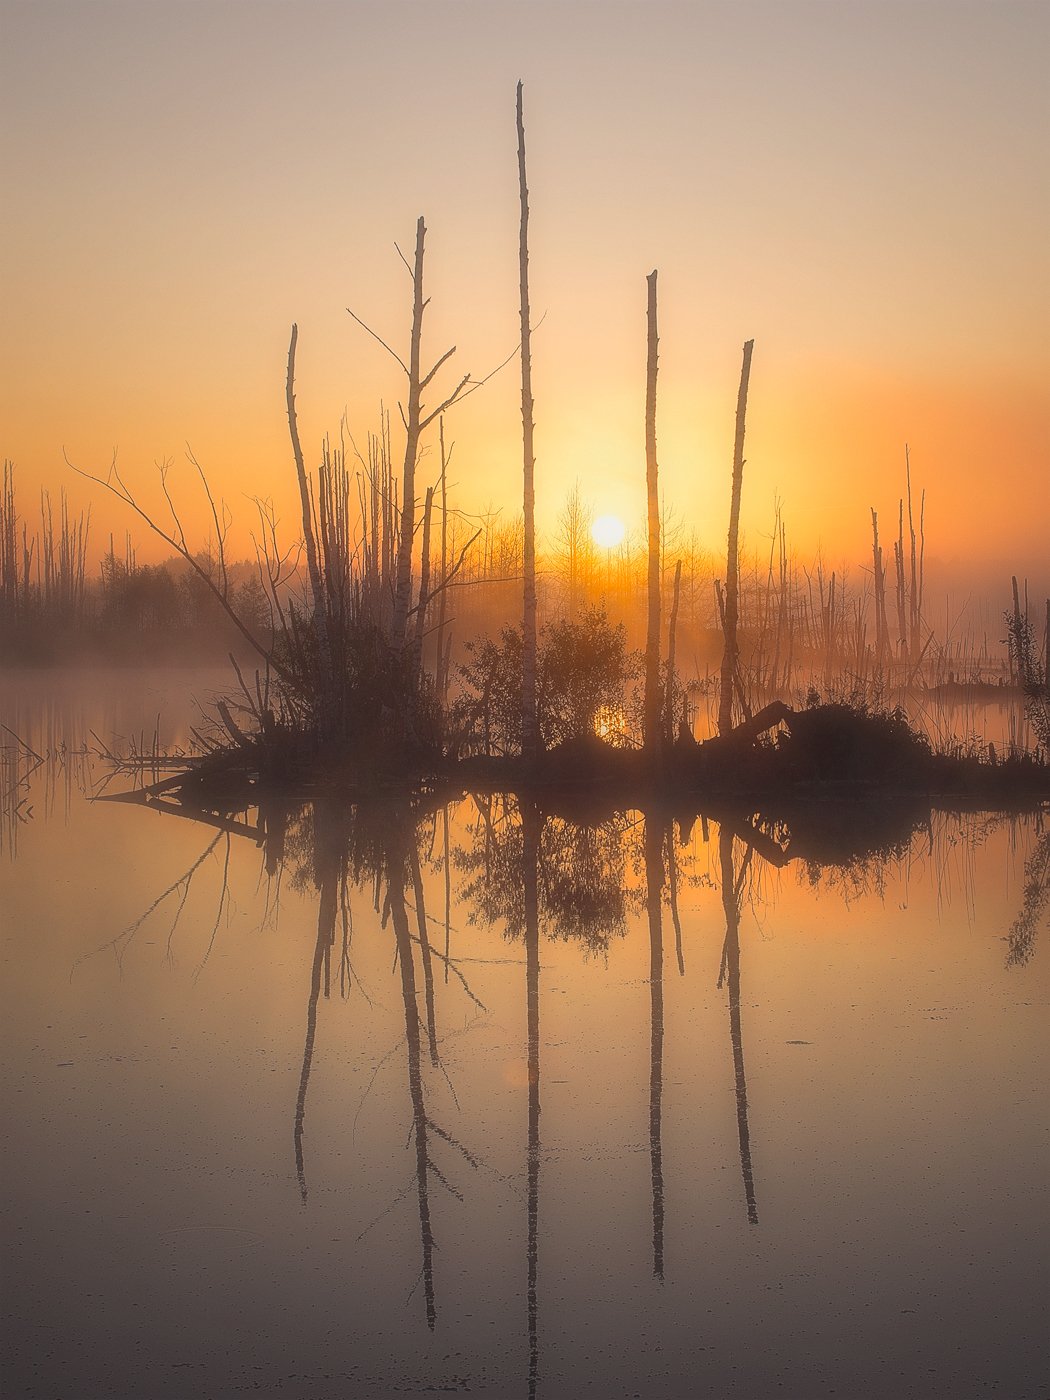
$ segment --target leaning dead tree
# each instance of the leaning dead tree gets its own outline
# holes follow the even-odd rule
[[[295,357],[298,335],[297,323],[292,324],[289,347],[286,384],[287,413],[301,507],[303,532],[313,608],[313,620],[321,673],[319,693],[323,703],[322,730],[325,734],[333,721],[330,709],[333,687],[333,659],[326,598],[314,529],[309,487],[298,428],[294,390]]]
[[[739,646],[737,633],[739,606],[739,522],[741,498],[746,409],[751,361],[754,341],[749,339],[744,345],[737,405],[725,595],[723,620],[724,646],[721,666],[718,726],[720,735],[727,735],[732,728],[733,689],[738,679]]]

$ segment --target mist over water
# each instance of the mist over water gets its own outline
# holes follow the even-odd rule
[[[1046,1118],[1048,837],[1039,817],[948,815],[786,829],[755,814],[722,822],[658,810],[592,813],[585,825],[497,798],[258,809],[205,820],[90,799],[107,777],[89,736],[140,733],[172,747],[188,739],[186,696],[208,684],[199,674],[179,689],[157,677],[42,696],[5,689],[3,722],[45,761],[4,809],[3,894],[7,1394],[52,1396],[376,1396],[443,1391],[501,1396],[1040,1396],[1045,1394]],[[822,861],[834,826],[836,864]]]
[[[3,1398],[363,1400],[438,1392],[547,1400],[1046,1398],[1050,838],[1050,592],[1045,545],[1044,194],[1046,88],[1035,6],[937,7],[722,5],[492,6],[303,5],[86,7],[42,0],[6,17],[5,233],[19,249],[0,481],[0,870]],[[322,216],[303,219],[289,189],[322,191]]]

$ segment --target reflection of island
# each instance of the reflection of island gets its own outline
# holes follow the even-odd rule
[[[540,1070],[540,936],[573,938],[589,949],[600,949],[625,932],[629,898],[628,845],[637,839],[638,824],[613,817],[593,828],[542,815],[533,804],[488,803],[480,804],[476,843],[455,853],[456,866],[467,875],[473,919],[503,923],[508,937],[524,942],[526,975],[527,1080],[526,1185],[526,1313],[529,1396],[535,1396],[539,1382]],[[428,937],[417,814],[389,811],[381,824],[371,815],[367,846],[343,824],[343,845],[330,838],[340,827],[339,813],[313,811],[313,871],[319,894],[318,937],[312,966],[303,1067],[295,1121],[296,1165],[305,1200],[303,1130],[318,997],[328,993],[327,961],[335,941],[337,909],[346,899],[347,844],[356,852],[352,871],[358,883],[372,883],[383,921],[392,924],[403,997],[425,1304],[428,1326],[435,1327],[434,1240],[428,1178],[437,1170],[428,1153],[428,1134],[436,1130],[426,1111],[415,957],[419,947],[431,1064],[438,1064],[431,949]],[[663,1280],[665,1220],[662,1120],[664,1033],[664,970],[663,917],[665,894],[672,911],[678,965],[684,970],[673,825],[662,812],[646,813],[641,821],[642,890],[650,944],[650,1077],[649,1122],[653,1275]],[[722,979],[728,981],[731,1037],[736,1083],[741,1163],[749,1220],[758,1223],[750,1153],[740,1014],[739,908],[743,883],[753,848],[748,847],[738,875],[733,871],[732,836],[726,830],[720,839],[726,929]],[[410,929],[408,886],[412,887],[418,933]]]
[[[535,802],[491,795],[474,801],[478,817],[458,848],[451,843],[448,806],[436,798],[413,803],[402,797],[353,806],[330,798],[291,810],[270,799],[256,813],[201,811],[178,801],[162,785],[129,798],[204,824],[216,833],[206,852],[130,927],[130,937],[163,899],[184,899],[190,883],[217,841],[243,834],[262,848],[265,870],[277,880],[288,870],[296,884],[317,889],[317,932],[310,964],[302,1063],[294,1109],[293,1141],[296,1176],[306,1203],[308,1101],[321,998],[331,995],[334,960],[344,997],[353,977],[350,955],[350,890],[370,890],[379,929],[390,930],[401,992],[425,1317],[430,1330],[436,1327],[435,1237],[430,1189],[434,1180],[464,1199],[433,1157],[450,1147],[476,1168],[477,1158],[435,1121],[427,1103],[427,1072],[441,1067],[436,962],[480,1005],[450,947],[452,871],[458,871],[470,919],[524,944],[527,1080],[525,1112],[526,1251],[525,1272],[528,1394],[534,1398],[540,1384],[540,939],[573,940],[589,952],[601,952],[627,933],[627,912],[644,913],[649,939],[649,1137],[653,1276],[663,1280],[667,1231],[663,1138],[665,905],[670,910],[678,975],[685,975],[686,961],[679,893],[683,883],[710,883],[693,872],[686,849],[694,816],[669,813],[654,803],[641,814],[605,811],[580,822],[543,812]],[[741,910],[757,861],[780,868],[799,861],[808,870],[868,872],[904,850],[916,830],[927,828],[929,812],[903,802],[875,805],[863,815],[851,803],[848,822],[832,803],[770,813],[725,808],[698,815],[705,844],[711,840],[710,821],[717,822],[717,866],[725,931],[717,986],[727,992],[740,1167],[747,1220],[759,1224],[745,1065],[742,1007]],[[1042,835],[1028,860],[1023,909],[1010,932],[1007,955],[1012,966],[1027,963],[1050,897],[1050,837]],[[430,919],[426,911],[427,870],[443,877],[444,919]],[[444,929],[444,952],[430,939],[429,924]]]

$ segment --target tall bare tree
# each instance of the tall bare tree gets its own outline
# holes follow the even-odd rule
[[[885,661],[887,637],[886,602],[885,597],[885,575],[882,550],[879,540],[877,511],[871,507],[873,543],[873,559],[877,664],[881,668]]]
[[[286,379],[286,404],[301,506],[303,532],[313,606],[314,625],[322,670],[322,701],[327,704],[331,699],[333,666],[326,605],[326,596],[317,547],[310,493],[298,429],[294,391],[295,358],[298,334],[297,324],[293,323],[291,330]]]
[[[402,478],[400,524],[395,572],[394,606],[391,627],[391,640],[395,649],[404,649],[406,642],[412,595],[412,565],[416,519],[415,474],[421,437],[425,430],[462,396],[471,380],[469,374],[463,376],[451,393],[432,412],[424,413],[423,394],[440,370],[456,351],[455,345],[445,351],[425,374],[421,368],[422,327],[427,301],[424,296],[424,257],[426,230],[424,216],[417,219],[414,260],[410,269],[413,283],[413,310],[408,363],[404,360],[348,307],[349,314],[396,359],[408,378],[407,408],[401,410],[406,436]]]
[[[529,213],[523,111],[522,81],[518,81],[516,96],[516,113],[520,207],[519,252],[521,348],[521,392],[523,435],[523,492],[524,514],[522,727],[522,753],[527,758],[534,758],[539,746],[536,693],[537,613],[535,547],[535,491],[534,406],[531,378],[531,338],[528,271],[528,225]]]
[[[667,670],[664,727],[665,736],[668,743],[674,740],[674,714],[676,671],[676,633],[681,591],[682,563],[680,558],[676,563],[672,594],[672,603],[669,622]]]
[[[661,729],[660,644],[660,521],[656,440],[656,398],[658,365],[657,270],[647,276],[647,360],[645,434],[648,534],[648,614],[644,697],[643,742],[647,751],[655,754],[660,744]]]
[[[741,498],[746,409],[751,361],[754,341],[749,339],[744,345],[736,415],[731,504],[728,540],[724,615],[723,620],[724,644],[720,678],[720,694],[718,724],[720,734],[728,734],[732,727],[732,709],[734,680],[737,675],[739,649],[737,633],[739,606],[739,522]]]
[[[404,646],[412,589],[412,560],[414,537],[415,498],[414,493],[415,471],[421,427],[421,392],[420,359],[423,315],[426,303],[423,294],[423,267],[426,230],[423,215],[417,221],[413,277],[413,309],[408,370],[409,388],[406,419],[406,438],[403,471],[402,510],[397,562],[392,637],[395,646]]]

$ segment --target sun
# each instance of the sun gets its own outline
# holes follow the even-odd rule
[[[604,514],[597,517],[592,524],[592,538],[599,547],[610,549],[615,548],[623,542],[626,532],[625,523],[616,515]]]

